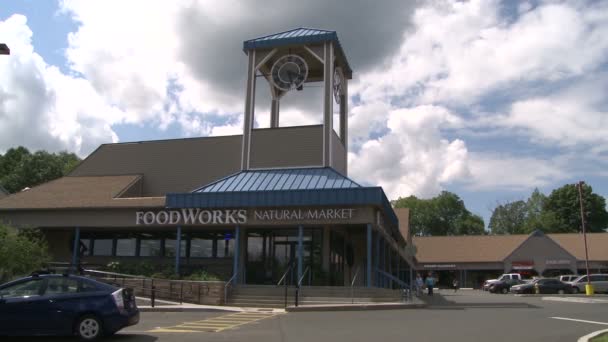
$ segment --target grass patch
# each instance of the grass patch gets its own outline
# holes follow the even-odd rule
[[[590,342],[608,342],[608,333],[604,333],[590,340]]]

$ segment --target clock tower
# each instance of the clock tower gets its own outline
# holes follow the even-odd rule
[[[248,61],[241,166],[242,170],[257,168],[255,161],[256,134],[254,129],[256,81],[258,77],[263,77],[270,88],[271,99],[270,122],[270,129],[279,129],[280,100],[289,92],[295,92],[295,95],[309,83],[321,83],[323,98],[322,125],[313,127],[305,133],[312,136],[306,137],[308,141],[312,141],[310,149],[306,153],[315,155],[296,166],[307,167],[332,167],[346,176],[348,105],[348,80],[352,78],[352,73],[335,31],[303,28],[288,31],[244,41],[243,49],[248,57]],[[339,137],[333,128],[334,104],[339,108]],[[290,136],[295,139],[296,134]]]

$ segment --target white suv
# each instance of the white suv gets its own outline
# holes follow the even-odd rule
[[[581,275],[560,275],[558,279],[563,282],[572,282],[577,279]]]
[[[595,292],[608,292],[608,274],[590,274],[590,282],[593,286]],[[573,287],[573,293],[585,292],[585,286],[587,283],[587,276],[583,275],[571,282],[569,282]]]

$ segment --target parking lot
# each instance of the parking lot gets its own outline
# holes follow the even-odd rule
[[[260,313],[240,314],[221,312],[143,312],[140,324],[121,331],[106,341],[144,342],[149,341],[233,341],[263,342],[276,341],[360,341],[379,340],[383,342],[394,341],[474,341],[482,340],[497,341],[576,341],[579,337],[594,331],[608,328],[608,297],[599,296],[590,300],[581,296],[560,296],[530,297],[494,294],[476,290],[463,290],[456,292],[442,290],[432,297],[422,297],[429,306],[423,309],[372,311],[312,312],[278,314]],[[64,341],[57,338],[42,338],[33,340],[48,341]]]

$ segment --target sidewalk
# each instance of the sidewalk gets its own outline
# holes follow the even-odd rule
[[[414,298],[409,302],[398,302],[376,303],[356,303],[352,304],[346,303],[337,303],[313,305],[289,306],[286,309],[287,312],[301,312],[324,311],[347,311],[382,310],[390,310],[413,309],[422,308],[428,305],[418,298]]]
[[[286,312],[283,309],[249,308],[213,305],[203,305],[188,303],[182,303],[156,299],[154,308],[153,306],[152,308],[150,299],[141,297],[136,297],[138,309],[142,312],[191,312],[206,311],[229,312]]]

